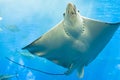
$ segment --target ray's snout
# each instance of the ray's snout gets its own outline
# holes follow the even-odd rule
[[[72,8],[73,4],[72,3],[68,3],[68,5],[66,6],[70,7],[71,6]]]
[[[66,9],[66,13],[69,14],[76,14],[76,8],[74,4],[70,3],[69,2]]]

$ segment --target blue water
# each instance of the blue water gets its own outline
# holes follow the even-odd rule
[[[46,60],[47,59],[37,57],[29,54],[29,52],[21,50],[21,48],[27,45],[39,37],[59,22],[63,19],[63,14],[65,11],[66,6],[68,2],[72,2],[76,5],[79,10],[81,15],[91,18],[107,22],[120,22],[120,7],[119,2],[120,0],[0,0],[0,74],[6,75],[9,74],[11,75],[16,73],[16,71],[19,75],[18,76],[19,80],[116,80],[120,80],[120,28],[117,30],[115,34],[111,40],[104,49],[94,61],[87,66],[85,68],[85,72],[84,77],[83,79],[79,79],[76,74],[75,70],[70,76],[58,76],[48,75],[28,69],[17,65],[11,62],[10,62],[5,58],[6,56],[15,61],[21,64],[23,64],[34,68],[53,73],[62,73],[67,69],[65,69]],[[15,76],[14,78],[11,78],[11,80],[18,80]]]

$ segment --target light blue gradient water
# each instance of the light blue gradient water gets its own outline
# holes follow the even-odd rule
[[[6,56],[22,64],[35,68],[45,71],[53,73],[62,73],[67,69],[65,69],[50,62],[45,59],[34,56],[24,55],[29,53],[26,51],[21,50],[21,48],[27,45],[39,37],[63,19],[63,14],[65,11],[67,3],[70,2],[74,3],[79,10],[81,15],[91,18],[107,22],[120,22],[120,7],[119,2],[120,0],[0,0],[0,74],[14,74],[17,72],[19,75],[19,80],[120,80],[120,28],[117,30],[115,34],[111,40],[108,44],[95,60],[86,67],[85,68],[85,72],[84,77],[83,79],[79,79],[76,74],[76,70],[69,76],[58,76],[48,75],[38,72],[27,69],[10,62],[6,59],[5,58]],[[10,80],[17,80],[16,76]]]

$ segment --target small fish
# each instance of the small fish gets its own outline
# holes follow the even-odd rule
[[[7,30],[11,31],[12,32],[17,32],[21,30],[15,25],[8,25],[6,26],[5,26]]]
[[[18,73],[11,75],[0,75],[0,80],[8,80],[14,77],[17,77],[18,79]]]
[[[22,52],[18,53],[25,57],[31,58],[35,58],[33,57],[35,56],[27,52]]]

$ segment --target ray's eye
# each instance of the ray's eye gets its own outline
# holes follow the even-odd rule
[[[63,13],[63,16],[65,16],[65,13]]]

